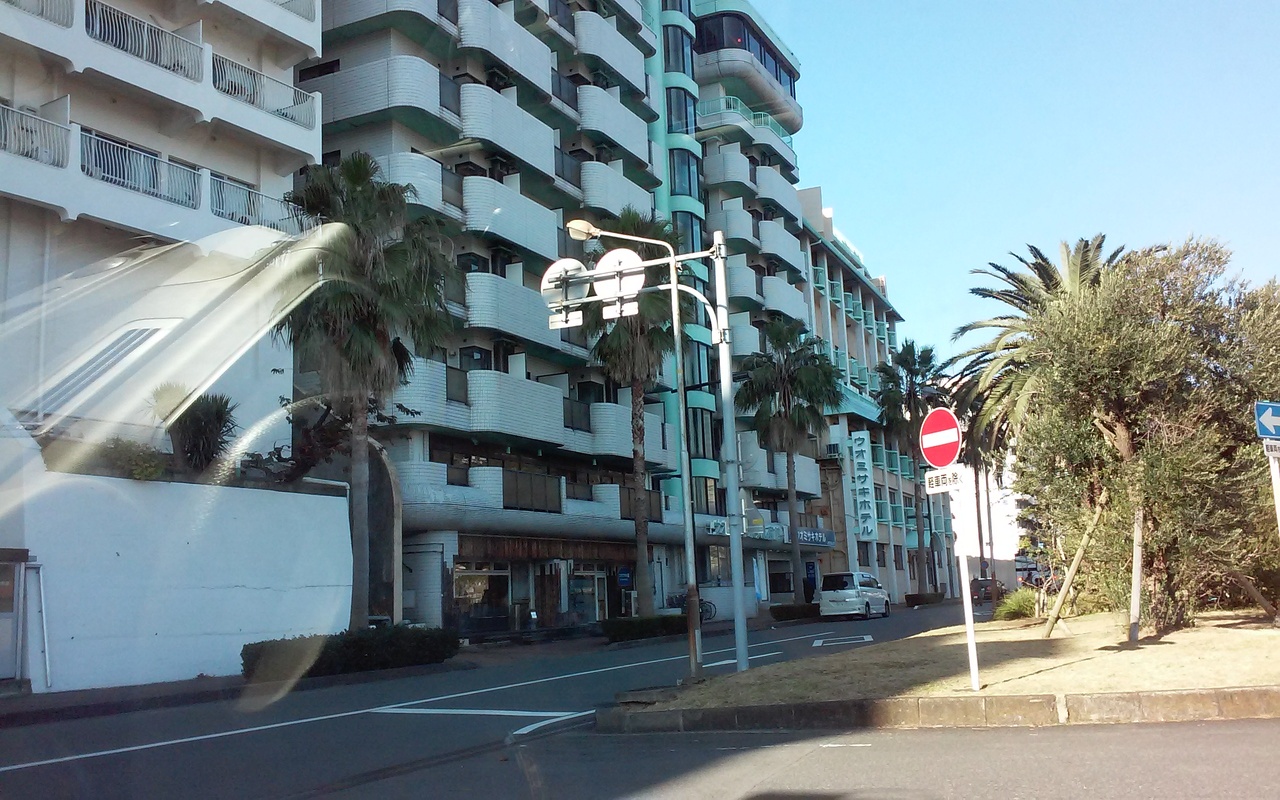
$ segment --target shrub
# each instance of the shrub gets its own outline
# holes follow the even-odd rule
[[[455,655],[461,646],[456,632],[436,628],[428,629],[400,625],[391,627],[373,628],[330,635],[316,635],[264,641],[244,645],[241,652],[243,676],[252,681],[274,681],[302,677],[316,677],[439,663]]]
[[[770,606],[770,614],[775,621],[783,621],[808,618],[817,618],[819,614],[819,606],[815,603],[807,604],[782,604]]]
[[[1004,596],[996,609],[993,616],[994,620],[1008,620],[1034,617],[1035,613],[1037,594],[1035,590],[1028,588],[1022,588]]]
[[[687,631],[688,622],[684,614],[674,615],[620,618],[604,620],[600,624],[603,633],[610,642],[626,641],[680,634]]]
[[[936,604],[942,602],[945,598],[944,593],[925,593],[921,594],[917,593],[909,593],[905,595],[905,604],[910,606]]]
[[[175,453],[195,472],[204,472],[213,462],[227,450],[237,425],[233,414],[238,406],[225,394],[203,394],[194,401],[169,428],[170,437],[174,444]]]
[[[114,437],[101,444],[100,451],[102,458],[112,470],[137,480],[156,480],[164,474],[168,461],[165,455],[149,445],[118,437]]]

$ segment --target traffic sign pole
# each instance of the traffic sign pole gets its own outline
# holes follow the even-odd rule
[[[1280,459],[1275,456],[1269,456],[1268,458],[1271,481],[1273,492],[1273,500],[1275,507],[1277,519],[1278,529],[1280,529]]]
[[[981,689],[978,668],[972,599],[969,587],[970,575],[967,555],[958,556],[963,588],[962,594],[965,617],[966,638],[972,690],[976,692]]]

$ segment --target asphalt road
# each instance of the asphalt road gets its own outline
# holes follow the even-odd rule
[[[74,720],[0,730],[0,798],[92,798],[425,797],[474,796],[469,782],[501,781],[504,788],[488,797],[528,796],[527,779],[519,768],[523,744],[591,726],[591,711],[627,689],[674,684],[687,670],[687,656],[681,641],[616,650],[586,646],[571,656],[542,657],[531,647],[526,658],[484,668],[292,693],[269,703],[222,702]],[[866,645],[860,636],[883,642],[961,621],[960,607],[954,605],[895,612],[889,619],[823,622],[754,632],[749,642],[753,665],[830,653]],[[732,636],[707,637],[705,662],[711,675],[732,671]],[[595,760],[595,738],[572,739],[585,764]],[[611,796],[607,788],[586,775],[581,797]],[[440,783],[442,775],[467,776],[451,784]]]

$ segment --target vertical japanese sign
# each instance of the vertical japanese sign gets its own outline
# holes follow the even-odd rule
[[[870,433],[866,431],[859,431],[851,433],[851,451],[855,516],[858,540],[875,541],[877,537],[877,523],[875,512],[874,482],[872,476],[871,443]]]

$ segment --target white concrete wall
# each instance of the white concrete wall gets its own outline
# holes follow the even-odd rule
[[[241,645],[267,639],[345,630],[349,618],[352,565],[346,499],[249,489],[45,473],[26,483],[25,545],[42,568],[51,686],[46,681],[37,581],[27,581],[26,674],[36,692],[141,684],[239,673]]]

